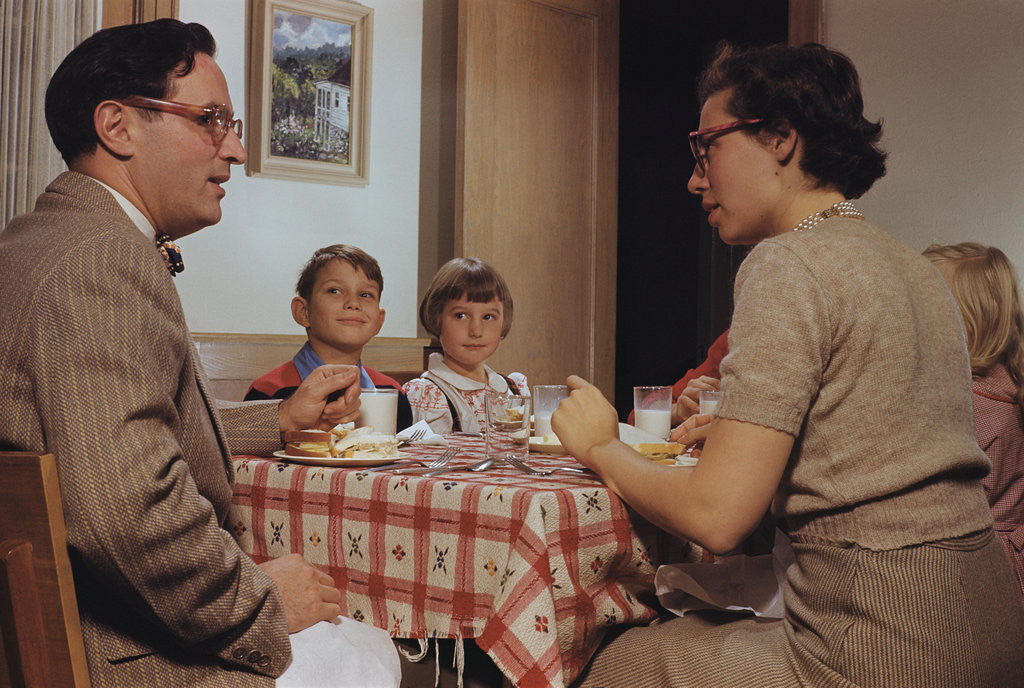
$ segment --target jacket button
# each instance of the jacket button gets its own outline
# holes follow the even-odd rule
[[[254,664],[258,662],[262,657],[261,653],[255,650],[254,650],[249,653],[247,657],[246,656],[247,661]]]
[[[258,666],[262,668],[265,668],[270,665],[271,661],[270,657],[266,656],[262,656],[257,663],[257,667]]]
[[[248,653],[248,648],[242,647],[237,647],[232,653],[232,658],[237,660],[241,660],[245,658]]]

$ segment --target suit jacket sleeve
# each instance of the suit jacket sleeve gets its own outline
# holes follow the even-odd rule
[[[174,287],[151,247],[132,226],[136,238],[128,238],[122,230],[88,235],[73,251],[57,261],[28,306],[35,310],[30,331],[33,382],[47,449],[57,455],[70,551],[91,585],[77,587],[81,603],[101,611],[109,606],[109,638],[142,639],[157,651],[166,642],[202,661],[203,655],[275,677],[288,663],[290,649],[281,599],[272,581],[245,555],[222,525],[230,502],[232,473],[226,439],[217,426],[217,413],[201,386],[198,364]],[[240,411],[250,422],[240,436],[261,434],[254,427],[275,421],[255,442],[270,442],[276,429],[276,410],[267,407]]]

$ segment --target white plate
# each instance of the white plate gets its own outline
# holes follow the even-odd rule
[[[366,467],[386,464],[401,459],[410,458],[410,454],[399,452],[392,457],[370,458],[315,457],[288,455],[284,450],[274,451],[274,456],[280,459],[303,464],[336,467]]]
[[[544,442],[545,437],[541,437],[531,436],[529,439],[529,445],[530,451],[553,454],[565,454],[565,451],[563,447],[559,442],[549,443]]]

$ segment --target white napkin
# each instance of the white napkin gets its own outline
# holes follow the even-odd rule
[[[396,434],[398,439],[403,441],[409,439],[416,431],[424,431],[426,434],[419,440],[411,444],[429,446],[448,446],[448,441],[441,435],[434,433],[426,421],[422,420]]]
[[[401,681],[401,660],[387,631],[339,615],[331,622],[324,621],[291,635],[292,661],[276,682],[277,688],[398,688]]]
[[[755,556],[733,555],[715,563],[672,564],[659,567],[655,579],[656,593],[662,606],[681,617],[688,611],[704,609],[720,609],[730,611],[752,611],[755,615],[770,618],[781,618],[786,614],[782,590],[786,568],[795,561],[788,538],[777,529],[773,553]]]
[[[664,443],[666,440],[644,431],[632,425],[620,422],[619,425],[619,439],[626,444],[651,443]]]

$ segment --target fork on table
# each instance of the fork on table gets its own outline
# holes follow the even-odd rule
[[[541,470],[527,464],[522,458],[511,455],[505,455],[504,459],[506,463],[529,475],[538,476],[548,476],[559,472],[563,472],[584,475],[590,477],[597,477],[595,473],[589,469],[572,467],[567,466]]]
[[[419,429],[414,431],[406,438],[401,441],[398,446],[402,447],[421,440],[428,435],[428,431],[424,429]]]
[[[406,459],[366,469],[362,472],[373,472],[390,469],[409,469],[418,470],[421,468],[433,469],[442,467],[449,463],[457,454],[457,449],[453,447],[449,447],[445,452],[427,462],[410,459]]]

